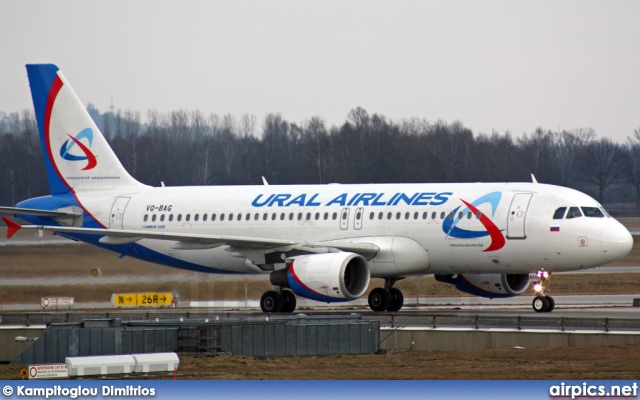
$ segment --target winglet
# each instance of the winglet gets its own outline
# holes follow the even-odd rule
[[[12,237],[16,232],[22,228],[19,224],[16,223],[5,217],[2,217],[2,220],[6,223],[8,228],[7,233],[7,238],[12,238]]]
[[[537,184],[538,182],[533,173],[531,175],[532,183],[533,183]]]

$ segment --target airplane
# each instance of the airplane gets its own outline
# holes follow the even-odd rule
[[[9,238],[19,229],[44,230],[127,256],[185,270],[223,274],[269,274],[273,289],[264,293],[259,301],[263,313],[294,312],[297,296],[325,303],[351,301],[364,296],[372,278],[384,278],[384,286],[371,289],[367,302],[373,312],[399,311],[405,302],[402,292],[393,285],[406,277],[433,275],[437,281],[453,284],[459,291],[489,298],[520,296],[534,283],[533,309],[537,312],[552,312],[556,301],[546,293],[545,284],[551,273],[599,267],[628,255],[634,242],[628,230],[590,196],[569,188],[531,182],[515,183],[493,183],[269,185],[237,186],[153,187],[138,182],[127,172],[57,66],[50,64],[27,64],[27,69],[51,195],[24,200],[15,207],[0,207],[2,213],[11,214],[32,224],[23,226],[3,216]]]

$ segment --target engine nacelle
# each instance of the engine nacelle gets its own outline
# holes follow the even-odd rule
[[[524,293],[530,285],[531,280],[529,274],[476,274],[440,275],[436,274],[434,278],[438,281],[454,284],[459,291],[482,297],[491,298],[501,298],[518,296]]]
[[[270,276],[271,283],[278,286],[290,288],[296,295],[323,302],[334,302],[354,300],[362,296],[368,288],[370,277],[369,267],[365,258],[357,254],[346,252],[330,253],[306,255],[294,257],[292,262],[284,269],[272,272]]]

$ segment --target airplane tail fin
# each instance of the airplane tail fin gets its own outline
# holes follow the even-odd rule
[[[145,186],[129,175],[88,113],[57,66],[50,64],[27,64],[27,70],[51,194],[55,195],[64,193],[106,189],[135,188]]]

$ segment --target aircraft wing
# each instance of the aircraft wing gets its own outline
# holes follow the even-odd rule
[[[15,215],[18,214],[39,216],[48,217],[78,217],[82,216],[82,212],[74,211],[66,211],[60,210],[54,211],[33,209],[13,207],[0,207],[0,213],[5,214],[11,214]]]
[[[319,252],[325,249],[335,249],[352,252],[371,257],[380,250],[378,246],[370,243],[359,243],[335,241],[327,242],[315,242],[311,243],[297,240],[290,240],[218,235],[157,232],[130,230],[87,228],[63,226],[29,225],[22,226],[2,216],[2,218],[8,226],[8,235],[9,239],[18,229],[25,229],[49,231],[62,234],[66,233],[98,235],[102,236],[98,241],[104,244],[123,244],[132,243],[144,239],[166,240],[175,242],[172,247],[183,250],[212,248],[224,245],[228,245],[240,251],[246,250],[265,250],[289,247],[312,252]]]

